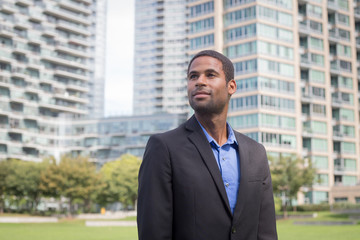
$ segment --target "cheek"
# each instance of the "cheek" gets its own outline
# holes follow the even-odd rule
[[[189,94],[193,89],[194,88],[193,85],[195,85],[191,83],[193,82],[188,82],[187,85],[187,90],[188,96]]]

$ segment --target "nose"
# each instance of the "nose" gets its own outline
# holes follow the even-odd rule
[[[204,74],[200,74],[202,75],[198,75],[200,76],[198,77],[196,82],[196,86],[202,86],[206,85],[206,76]]]

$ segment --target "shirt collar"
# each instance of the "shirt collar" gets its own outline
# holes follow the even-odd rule
[[[225,123],[227,124],[228,137],[227,142],[223,145],[230,144],[230,145],[234,144],[238,145],[238,143],[235,137],[235,136],[234,132],[229,123]],[[219,145],[213,137],[212,138],[201,124],[199,121],[198,122],[204,133],[207,139],[210,144],[215,144],[215,146],[219,148],[220,147]]]

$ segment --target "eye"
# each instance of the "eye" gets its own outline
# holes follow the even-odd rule
[[[216,75],[212,73],[208,73],[207,76],[207,77],[212,78],[216,77]]]
[[[197,75],[196,74],[193,74],[189,75],[188,79],[189,77],[189,80],[193,80],[197,78]]]

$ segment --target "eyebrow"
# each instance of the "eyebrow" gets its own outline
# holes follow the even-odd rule
[[[219,72],[213,69],[207,69],[206,68],[205,73],[212,73],[221,74]],[[194,71],[190,71],[188,74],[189,77],[191,74],[197,74],[200,72],[196,71],[192,70]]]

